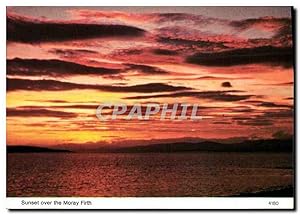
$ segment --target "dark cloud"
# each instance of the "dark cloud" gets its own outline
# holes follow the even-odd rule
[[[232,117],[233,120],[241,121],[246,120],[250,120],[254,118],[249,117]]]
[[[293,106],[285,104],[279,104],[271,102],[262,101],[256,100],[248,100],[250,101],[245,101],[243,102],[248,103],[254,105],[258,107],[262,107],[275,108],[292,108]]]
[[[173,22],[177,21],[194,20],[204,20],[204,18],[205,17],[192,14],[184,13],[156,13],[152,15],[156,15],[159,19],[156,21],[160,22],[168,22],[172,21]]]
[[[279,120],[288,119],[292,119],[293,115],[293,110],[279,109],[278,110],[274,110],[266,112],[262,113],[264,114],[254,116],[252,117],[233,117],[232,119],[237,121],[237,124],[241,125],[260,126],[268,126],[273,125],[276,120],[281,119]]]
[[[111,19],[123,21],[132,21],[142,23],[150,23],[159,25],[163,23],[174,24],[179,24],[182,22],[186,23],[187,21],[193,24],[198,25],[206,25],[211,24],[222,21],[221,19],[208,17],[202,15],[198,15],[189,13],[177,13],[179,12],[169,13],[160,12],[158,13],[137,13],[135,12],[131,13],[120,11],[101,11],[82,9],[78,9],[74,10],[69,10],[74,16],[82,18],[97,19],[101,18],[102,19]]]
[[[216,101],[220,101],[229,102],[245,100],[250,98],[254,95],[243,95],[231,94],[234,93],[239,93],[244,91],[232,90],[230,91],[202,91],[198,92],[192,91],[187,91],[174,93],[168,94],[149,95],[143,96],[137,96],[127,97],[124,99],[145,99],[160,98],[171,97],[169,98],[182,97],[193,97],[201,99],[207,99]]]
[[[265,119],[252,119],[248,120],[242,121],[237,121],[237,124],[240,125],[256,126],[269,126],[273,125],[273,121]]]
[[[270,85],[277,86],[293,86],[294,84],[294,82],[283,82],[285,83],[272,84]]]
[[[264,47],[247,48],[237,49],[226,51],[218,52],[202,53],[198,53],[191,56],[187,57],[186,61],[189,63],[202,65],[207,66],[229,66],[240,65],[253,64],[257,63],[270,65],[277,66],[291,67],[293,63],[293,49],[288,47],[284,48],[269,46],[262,46]]]
[[[228,80],[238,80],[249,79],[253,79],[250,77],[230,77],[222,76],[224,77],[218,76],[201,76],[199,77],[185,77],[171,78],[174,80],[223,80],[221,81]]]
[[[173,56],[174,55],[178,55],[178,52],[176,51],[165,49],[154,49],[153,52],[154,54],[161,55],[169,55]]]
[[[235,107],[233,108],[229,108],[227,109],[231,112],[242,113],[250,113],[255,111],[251,108],[247,107]]]
[[[164,37],[160,37],[156,40],[160,43],[172,45],[177,46],[194,47],[207,48],[205,49],[212,48],[221,48],[223,49],[228,47],[222,42],[216,42],[201,40],[194,40],[179,38]]]
[[[7,16],[7,40],[11,41],[27,43],[52,42],[57,42],[62,41],[73,40],[88,39],[93,38],[116,37],[136,37],[141,36],[146,32],[139,28],[130,26],[122,25],[115,25],[93,24],[69,23],[46,22],[42,21],[37,21],[25,19],[20,17]]]
[[[211,123],[214,124],[226,125],[233,124],[231,122],[221,121],[216,121],[214,122]]]
[[[291,19],[282,20],[286,23],[283,23],[283,24],[277,32],[275,36],[273,37],[283,37],[287,35],[292,35],[293,31],[292,33],[292,23]]]
[[[67,118],[72,118],[77,117],[77,114],[73,113],[66,112],[60,111],[56,111],[39,108],[29,109],[31,108],[26,109],[14,108],[7,108],[6,113],[8,118],[9,117],[48,117]]]
[[[259,84],[255,84],[255,85],[270,86],[293,86],[294,84],[294,82],[284,82],[282,83],[271,83]]]
[[[26,59],[14,58],[16,59],[7,60],[7,75],[34,76],[38,76],[61,77],[75,75],[117,75],[121,71],[117,69],[106,68],[102,67],[96,67],[88,66],[71,62],[53,59],[48,60],[32,59]]]
[[[294,106],[282,104],[278,104],[271,102],[262,102],[258,104],[257,105],[257,106],[264,107],[268,107],[272,108],[272,107],[276,108],[280,107],[287,108],[291,108]]]
[[[285,98],[285,100],[294,100],[294,98],[292,97],[289,97]]]
[[[263,115],[264,117],[273,118],[293,118],[294,114],[294,113],[293,109],[288,109],[290,110],[283,109],[285,110],[269,111],[264,113]]]
[[[232,87],[231,83],[229,82],[224,82],[220,85],[223,87],[227,87],[228,88]]]
[[[236,117],[232,117],[232,120],[236,121],[238,125],[253,126],[268,126],[273,125],[273,121],[270,119],[266,118],[262,115],[258,115],[260,116],[246,117],[241,117],[243,116]]]
[[[230,22],[229,25],[233,27],[237,30],[240,31],[244,31],[253,28],[270,32],[273,32],[274,34],[272,38],[275,39],[282,39],[287,41],[280,41],[284,43],[288,41],[291,41],[292,33],[292,22],[291,18],[284,18],[266,17],[262,17],[260,18],[254,18],[235,21]]]
[[[254,43],[254,44],[258,42],[259,43],[261,42],[267,44],[275,44],[275,46],[279,45],[282,47],[290,47],[293,45],[292,38],[292,19],[290,18],[285,18],[265,17],[262,17],[258,18],[254,18],[242,20],[238,20],[230,22],[229,25],[235,28],[236,30],[241,32],[253,29],[258,29],[256,30],[268,32],[273,34],[271,38],[260,38],[250,39],[249,42]]]
[[[127,71],[133,70],[139,74],[152,75],[164,75],[169,73],[169,72],[154,66],[150,66],[141,64],[124,64],[125,67],[121,69],[116,69],[110,68],[89,66],[72,62],[53,59],[42,60],[38,59],[24,59],[17,58],[13,59],[7,60],[7,75],[30,76],[35,76],[60,77],[70,76],[77,75],[88,75],[101,76],[105,78],[116,79],[123,77],[123,74],[129,72]]]
[[[137,85],[129,86],[119,86],[99,85],[79,84],[67,82],[63,82],[54,80],[37,80],[21,79],[17,79],[7,78],[7,91],[27,90],[28,91],[55,91],[72,90],[85,89],[105,91],[112,92],[130,92],[143,93],[166,92],[173,92],[175,91],[191,89],[186,87],[168,85],[163,83],[153,83]]]
[[[281,29],[283,27],[292,26],[291,23],[291,19],[289,18],[284,18],[266,17],[263,17],[259,18],[253,18],[235,21],[230,22],[229,24],[237,29],[244,30],[246,30],[252,27],[254,27],[258,26],[267,30],[269,29],[271,30],[275,28],[273,27],[278,27],[278,29]]]
[[[59,103],[68,103],[68,101],[64,100],[29,100],[27,101],[40,102],[44,102]]]

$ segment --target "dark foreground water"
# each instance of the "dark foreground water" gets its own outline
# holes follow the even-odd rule
[[[8,154],[7,173],[7,196],[34,196],[38,197],[55,196],[80,196],[84,197],[121,196],[223,196],[236,195],[240,193],[249,193],[292,185],[293,178],[292,159],[292,154],[286,153],[163,153],[142,153],[138,154],[113,153],[109,154],[93,153],[32,153],[28,154]]]

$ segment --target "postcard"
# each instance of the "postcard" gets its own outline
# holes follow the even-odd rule
[[[6,119],[7,131],[7,208],[12,209],[294,209],[295,186],[294,115],[294,7],[235,7],[115,6],[91,6],[87,7],[73,6],[8,6],[7,11],[7,69],[6,73],[7,89]]]

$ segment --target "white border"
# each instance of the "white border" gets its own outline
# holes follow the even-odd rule
[[[1,146],[0,151],[2,159],[0,163],[1,174],[0,181],[0,190],[1,194],[0,201],[0,208],[1,214],[5,214],[9,212],[5,208],[19,208],[19,202],[21,198],[6,198],[6,138],[6,79],[6,29],[6,6],[70,6],[68,5],[77,6],[293,6],[296,8],[300,8],[300,0],[253,0],[249,1],[231,0],[224,1],[220,0],[212,0],[204,2],[193,0],[154,0],[141,2],[141,0],[117,0],[103,1],[91,0],[87,1],[77,0],[66,0],[62,1],[56,0],[47,1],[27,0],[2,0],[0,3],[0,27],[2,31],[0,35],[1,44],[0,49],[1,60],[0,85],[1,107],[0,122],[0,130]],[[100,199],[98,198],[93,200],[94,204],[99,204],[98,208],[108,208],[109,204],[113,209],[122,208],[128,208],[131,204],[132,208],[150,208],[154,209],[153,206],[161,206],[160,209],[167,207],[160,205],[164,202],[165,205],[168,200],[168,206],[170,208],[193,208],[191,205],[193,201],[197,206],[195,207],[204,209],[213,208],[213,209],[222,208],[239,208],[243,207],[245,209],[249,208],[261,209],[266,208],[265,204],[265,200],[269,200],[272,198],[183,198],[133,198],[137,201],[133,204],[130,198],[106,198]],[[293,206],[290,198],[280,198],[282,208],[290,208]],[[297,23],[297,34],[294,38],[299,38],[299,20]],[[296,81],[298,87],[296,91],[299,96],[299,74]],[[221,204],[221,206],[215,205],[218,200]],[[297,56],[297,62],[299,62],[299,53]],[[299,102],[297,98],[297,107],[299,107]],[[299,145],[297,148],[297,154],[299,153]],[[297,132],[298,133],[300,129],[298,125]],[[297,166],[297,172],[299,172],[299,166]],[[37,198],[40,200],[47,198]],[[39,212],[35,214],[42,214]],[[248,206],[252,204],[252,207]],[[82,206],[80,209],[84,209]],[[297,66],[297,71],[299,71]],[[82,214],[83,212],[78,213]]]
[[[80,0],[69,0],[61,1],[57,0],[47,1],[43,1],[27,0],[26,2],[22,0],[13,0],[15,1],[7,0],[3,0],[6,4],[4,5],[11,6],[31,6],[35,5],[42,6],[291,6],[296,4],[297,0],[265,0],[261,1],[257,0],[247,1],[229,0],[225,1],[219,0],[212,0],[204,2],[195,0],[184,0],[186,1],[178,0],[153,0],[149,1],[133,0],[115,0],[105,1],[89,0],[88,2]]]
[[[171,198],[153,197],[149,198],[145,197],[101,198],[81,198],[77,197],[69,198],[30,198],[12,197],[7,199],[7,208],[10,209],[83,209],[237,209],[293,209],[293,198],[251,198],[247,198],[243,197],[239,198],[233,197],[234,198],[222,197],[169,197]],[[28,202],[31,201],[35,203],[35,205],[22,205],[22,202]],[[64,201],[78,203],[78,205],[72,205],[64,204]],[[61,203],[61,205],[58,204],[54,205],[55,200]],[[90,205],[86,205],[89,200]]]

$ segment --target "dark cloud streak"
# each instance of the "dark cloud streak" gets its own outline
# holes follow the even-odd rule
[[[53,117],[66,119],[67,118],[73,118],[77,117],[77,114],[68,112],[61,111],[57,111],[40,108],[29,109],[11,108],[7,108],[6,113],[8,118],[9,117]]]
[[[106,68],[102,67],[95,67],[83,65],[72,62],[53,59],[42,60],[38,59],[26,59],[14,58],[16,59],[7,60],[7,73],[10,75],[33,76],[43,76],[41,75],[52,77],[61,77],[75,75],[115,75],[121,72],[117,69]]]
[[[122,25],[115,25],[93,24],[69,23],[48,22],[40,21],[26,20],[21,17],[15,18],[17,17],[7,16],[7,40],[11,41],[27,43],[54,42],[58,42],[72,40],[76,40],[96,38],[115,37],[137,37],[142,36],[146,32],[139,28],[130,26]]]
[[[20,90],[35,91],[52,91],[75,90],[95,90],[111,92],[119,92],[142,93],[165,92],[170,92],[182,90],[187,90],[192,88],[180,86],[175,86],[169,85],[162,83],[153,83],[137,85],[129,86],[120,86],[100,85],[78,84],[76,83],[64,82],[53,80],[37,80],[21,79],[17,79],[7,78],[7,91],[16,91]]]
[[[62,77],[78,75],[86,75],[101,76],[105,78],[109,77],[112,79],[119,76],[124,74],[131,70],[133,70],[139,74],[148,75],[164,75],[169,73],[169,72],[154,66],[145,65],[141,64],[124,64],[122,68],[118,69],[102,67],[97,67],[80,64],[68,61],[59,60],[55,59],[24,59],[16,58],[7,60],[7,75],[30,76],[40,76],[55,77]]]
[[[265,46],[261,47],[249,48],[236,49],[227,51],[208,53],[210,52],[204,53],[198,53],[191,56],[187,57],[186,61],[189,63],[207,66],[212,66],[216,67],[221,66],[231,66],[240,65],[255,64],[257,63],[262,64],[266,64],[276,66],[291,67],[293,62],[293,52],[292,48],[288,47],[283,48],[270,46]]]

